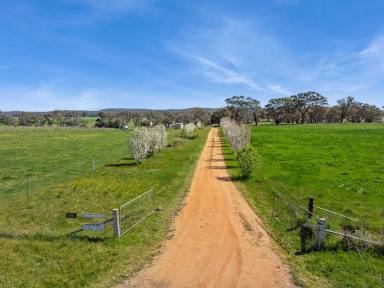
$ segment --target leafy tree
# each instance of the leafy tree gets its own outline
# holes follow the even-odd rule
[[[0,123],[2,123],[7,126],[16,126],[17,124],[17,119],[11,115],[3,113],[1,113],[0,116]]]
[[[244,96],[233,96],[231,97],[226,99],[225,101],[227,105],[227,109],[229,110],[231,114],[231,118],[238,122],[241,122],[244,118],[244,112],[246,112],[248,108],[248,101],[246,97]]]
[[[341,117],[341,113],[339,108],[336,106],[334,106],[327,109],[325,116],[326,121],[329,123],[333,123],[340,122]]]
[[[22,126],[32,126],[34,123],[34,118],[32,114],[27,112],[21,112],[18,118],[19,120],[19,125]]]
[[[327,109],[323,106],[319,106],[317,105],[313,107],[308,111],[308,114],[310,122],[311,123],[322,123],[325,118],[326,113]]]
[[[276,125],[279,125],[284,119],[284,115],[286,111],[288,98],[274,98],[276,99],[271,99],[265,107],[265,109],[267,113],[274,121]]]
[[[340,122],[343,123],[344,119],[346,119],[348,115],[348,113],[351,107],[354,103],[354,98],[350,96],[348,96],[348,97],[337,100],[338,107],[340,110]]]
[[[214,111],[211,115],[210,122],[212,124],[220,124],[220,120],[223,118],[230,117],[230,113],[228,109],[224,108]]]
[[[193,118],[192,121],[193,122],[201,121],[202,123],[206,124],[209,122],[211,115],[208,111],[201,108],[191,108],[189,112]]]
[[[291,99],[294,104],[296,109],[298,110],[301,115],[301,124],[305,123],[305,118],[307,113],[309,109],[313,108],[315,106],[326,106],[327,104],[327,98],[318,93],[313,91],[309,91],[309,92],[300,93],[296,95],[291,96]]]
[[[252,113],[255,124],[256,125],[258,125],[258,116],[260,109],[261,111],[260,101],[257,100],[250,97],[247,97],[246,100],[246,106],[248,110]]]
[[[358,102],[354,102],[352,106],[351,107],[351,112],[352,122],[357,123],[361,123],[363,120],[368,123],[379,120],[379,118],[381,115],[381,110],[377,107],[376,106],[365,103]]]

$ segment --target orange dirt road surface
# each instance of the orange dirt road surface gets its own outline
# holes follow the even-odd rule
[[[289,270],[273,249],[274,243],[262,227],[258,218],[230,179],[225,164],[217,129],[212,129],[202,153],[197,164],[190,192],[187,197],[185,206],[175,220],[175,230],[173,238],[167,241],[161,255],[154,259],[154,263],[141,271],[137,276],[118,287],[221,287],[294,287]]]

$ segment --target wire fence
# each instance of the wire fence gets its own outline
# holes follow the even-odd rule
[[[159,210],[156,206],[156,193],[153,188],[123,204],[118,208],[112,210],[112,218],[105,217],[106,214],[98,213],[84,213],[78,218],[84,217],[84,214],[87,214],[87,223],[82,223],[80,228],[65,234],[71,236],[77,235],[78,233],[91,231],[94,232],[100,232],[98,238],[122,237],[147,218],[154,213]],[[97,218],[104,218],[105,220],[101,221]],[[97,221],[89,221],[93,219]]]
[[[115,161],[128,156],[128,146],[122,143],[117,149],[105,151],[97,154],[98,155],[90,155],[87,160],[82,161],[70,164],[63,164],[64,167],[51,173],[47,173],[37,176],[29,176],[21,177],[13,182],[11,185],[4,187],[0,187],[0,196],[5,193],[24,192],[26,197],[30,196],[42,189],[49,186],[60,182],[67,181],[79,176],[91,175],[95,172],[97,168],[107,165],[113,166]]]
[[[368,225],[363,220],[322,207],[314,205],[314,198],[310,197],[306,199],[307,203],[293,198],[288,198],[277,191],[273,191],[272,200],[272,217],[276,220],[275,224],[282,231],[290,232],[298,236],[290,244],[294,246],[293,248],[302,252],[309,252],[309,251],[329,248],[331,249],[339,247],[344,249],[359,250],[374,250],[383,253],[384,247],[384,232],[378,233],[368,229]]]
[[[156,211],[156,193],[153,188],[129,201],[125,203],[119,207],[121,236],[122,236],[129,232],[133,228],[137,225]]]

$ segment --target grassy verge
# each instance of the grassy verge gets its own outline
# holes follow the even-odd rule
[[[383,257],[375,253],[360,251],[349,251],[342,245],[335,245],[319,252],[300,253],[299,244],[299,229],[290,230],[288,225],[285,225],[271,217],[272,205],[272,191],[277,190],[286,197],[302,200],[305,208],[307,196],[313,195],[317,205],[363,220],[369,230],[379,233],[384,224],[382,204],[384,200],[383,162],[384,148],[381,143],[384,136],[384,125],[363,124],[361,125],[324,125],[268,126],[252,127],[252,144],[259,152],[258,166],[253,176],[245,181],[238,181],[237,184],[278,242],[285,250],[292,264],[295,276],[299,283],[308,287],[382,287],[384,283],[384,264]],[[226,144],[224,151],[231,175],[236,179],[241,179],[235,156]],[[336,239],[329,235],[327,241],[336,243]]]
[[[176,147],[172,146],[137,166],[128,154],[100,167],[93,173],[88,172],[72,180],[56,183],[39,189],[26,198],[24,193],[18,192],[3,194],[0,204],[0,245],[2,253],[0,260],[0,287],[82,287],[87,286],[102,287],[111,285],[120,279],[128,277],[136,271],[154,255],[167,235],[173,216],[185,194],[196,161],[206,140],[208,129],[199,130],[199,138],[186,141]],[[78,237],[72,238],[65,236],[68,232],[78,229],[83,221],[79,219],[67,219],[64,214],[69,211],[82,212],[97,212],[111,215],[111,209],[117,207],[150,188],[154,187],[158,191],[157,203],[163,210],[154,214],[121,239],[111,238],[111,232],[100,235],[96,232],[81,232]],[[87,130],[82,130],[85,134],[75,131],[80,134],[82,139],[92,137],[92,141],[78,141],[78,145],[87,145],[89,150],[114,144],[120,145],[126,141],[127,135],[121,138],[116,135],[101,130],[94,131],[98,136],[87,135]],[[51,141],[51,145],[59,144],[62,153],[55,153],[57,158],[68,156],[69,150],[59,142]],[[49,133],[39,129],[35,133],[37,143],[43,142],[47,143],[47,139],[39,139],[38,133]],[[33,136],[19,144],[31,148],[36,145],[28,142]],[[63,130],[58,129],[54,134],[59,137]],[[17,142],[9,150],[18,149]],[[174,138],[176,132],[170,132],[170,138]],[[0,137],[5,137],[2,133],[9,133],[1,130]]]

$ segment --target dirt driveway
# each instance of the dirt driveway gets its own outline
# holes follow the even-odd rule
[[[217,129],[212,129],[197,165],[190,192],[186,200],[186,205],[176,218],[174,235],[165,245],[164,249],[151,265],[141,271],[135,278],[128,281],[119,287],[265,287],[293,287],[292,281],[289,270],[272,248],[274,244],[269,236],[259,224],[260,220],[249,206],[228,176],[224,161]]]

